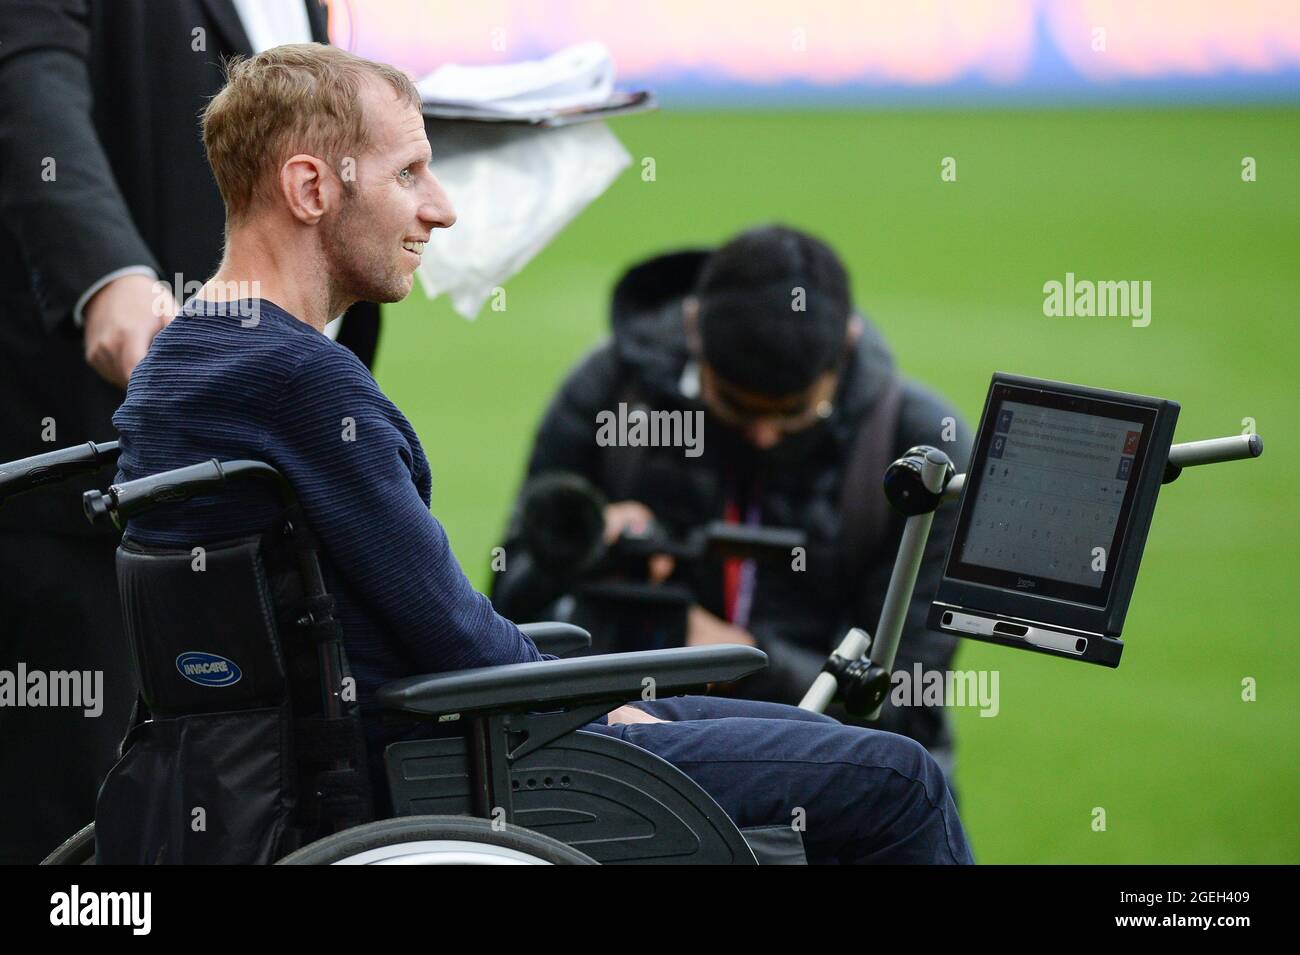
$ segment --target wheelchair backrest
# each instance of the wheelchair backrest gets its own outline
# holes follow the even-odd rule
[[[262,533],[183,549],[146,546],[128,529],[117,552],[117,571],[124,622],[140,684],[141,701],[116,763],[101,786],[96,806],[97,859],[101,862],[272,862],[309,840],[373,819],[373,804],[358,703],[342,691],[351,681],[332,597],[325,591],[316,541],[287,485],[273,467],[256,461],[210,462],[122,484],[85,496],[87,516],[112,518],[120,526],[133,516],[202,494],[219,493],[229,478],[274,480],[279,484],[285,512]],[[195,807],[203,808],[207,829],[193,828]]]
[[[189,550],[148,548],[126,536],[117,552],[117,573],[125,627],[138,670],[142,696],[151,713],[161,716],[236,710],[278,705],[287,694],[286,666],[271,585],[268,580],[261,538],[243,538]]]

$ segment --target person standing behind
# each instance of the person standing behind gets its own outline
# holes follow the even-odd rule
[[[204,157],[198,114],[223,84],[222,60],[285,43],[327,40],[326,8],[312,0],[0,0],[0,409],[0,462],[86,441],[112,439],[111,421],[130,374],[178,306],[172,291],[203,283],[220,262],[224,206]],[[0,708],[0,863],[34,863],[91,819],[98,782],[111,764],[136,694],[121,627],[113,558],[117,535],[92,531],[80,514],[77,492],[102,481],[102,475],[40,491],[0,509],[0,670],[102,672],[100,714],[88,719],[81,708]],[[378,332],[378,307],[363,303],[350,311],[338,338],[369,364]]]

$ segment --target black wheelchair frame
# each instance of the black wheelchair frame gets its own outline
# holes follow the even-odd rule
[[[423,721],[442,734],[390,743],[383,754],[387,800],[372,798],[357,705],[347,697],[348,666],[339,625],[321,577],[317,546],[287,481],[267,463],[213,460],[84,494],[83,508],[91,522],[111,520],[122,529],[133,516],[248,480],[269,483],[279,495],[283,517],[262,535],[204,544],[204,573],[193,572],[194,550],[146,548],[125,536],[117,556],[122,607],[142,692],[119,758],[100,791],[95,820],[48,857],[46,863],[128,862],[490,862],[743,864],[804,861],[800,833],[790,825],[742,831],[694,781],[669,763],[631,743],[580,728],[626,702],[692,692],[741,679],[767,665],[763,652],[747,646],[690,647],[563,659],[591,644],[589,634],[568,624],[523,624],[538,648],[562,659],[408,677],[383,686],[377,696],[386,718]],[[117,459],[116,442],[82,445],[0,466],[0,500],[21,490],[99,469]],[[188,684],[179,657],[200,647],[209,658],[245,659],[238,691],[218,705]],[[194,828],[196,806],[203,809],[204,828]]]

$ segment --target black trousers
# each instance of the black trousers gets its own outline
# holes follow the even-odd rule
[[[0,671],[8,671],[11,687],[22,662],[27,674],[85,670],[102,676],[97,715],[87,715],[86,705],[48,705],[32,706],[0,705],[0,863],[34,864],[93,817],[95,797],[125,732],[137,689],[124,635],[114,570],[115,539],[0,532]]]

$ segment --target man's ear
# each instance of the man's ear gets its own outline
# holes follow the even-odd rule
[[[688,348],[692,354],[699,355],[702,350],[702,343],[700,337],[698,322],[699,304],[697,297],[693,295],[688,295],[682,301],[682,316]]]
[[[335,193],[337,188],[324,162],[316,157],[306,154],[298,154],[289,158],[280,169],[280,189],[291,214],[303,224],[315,225],[336,202]]]

